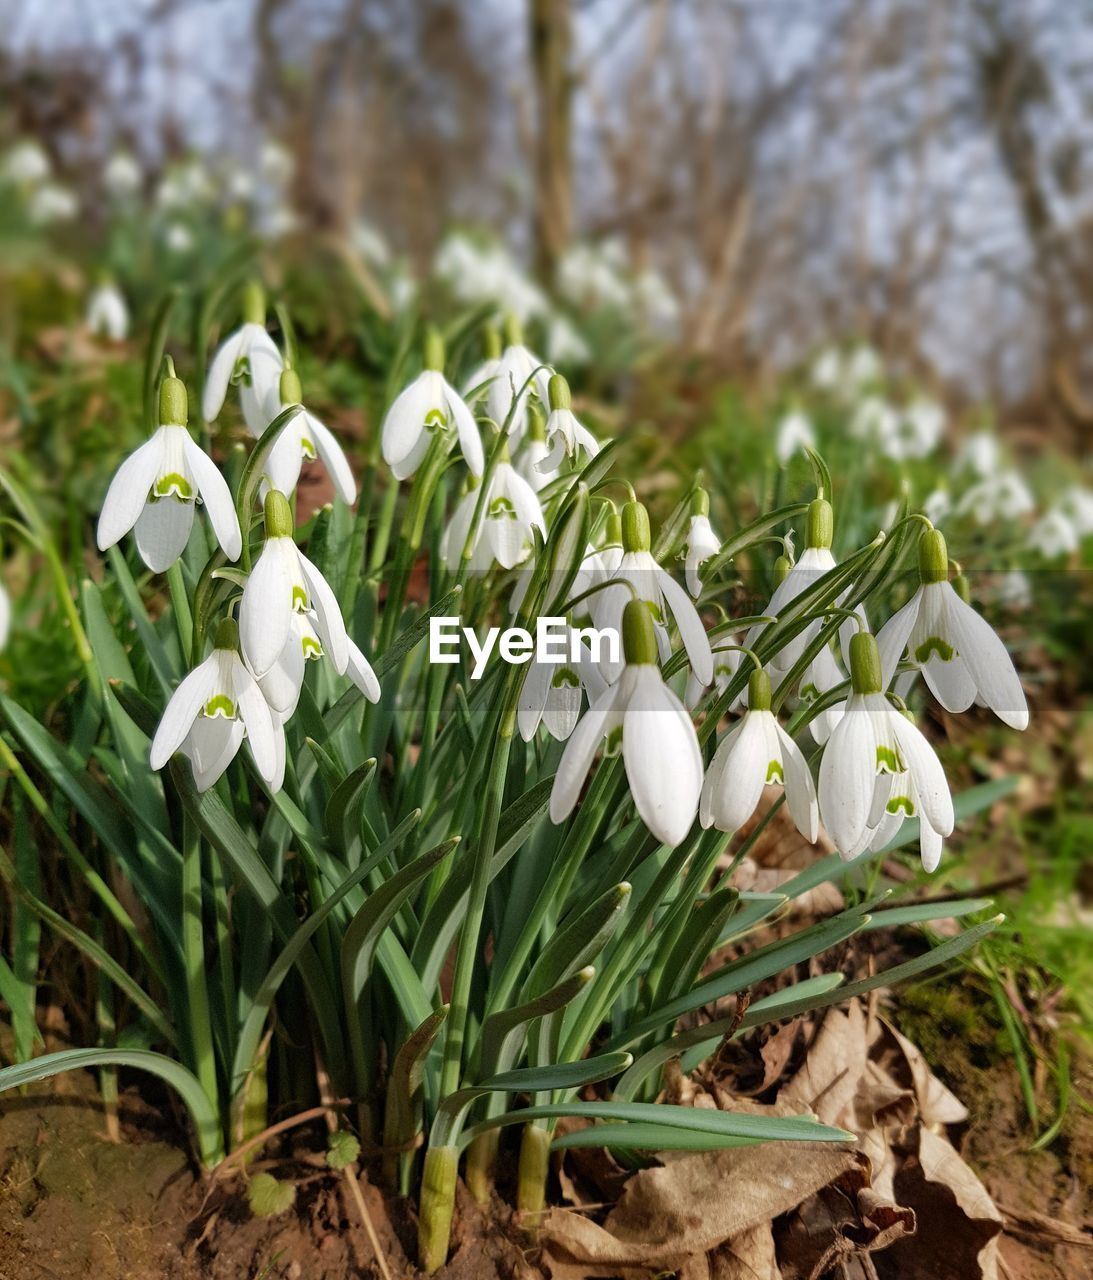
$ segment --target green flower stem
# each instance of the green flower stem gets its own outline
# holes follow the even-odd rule
[[[189,811],[184,811],[183,819],[181,886],[182,890],[182,942],[191,1050],[195,1075],[211,1105],[218,1109],[218,1090],[206,977],[205,938],[202,905],[201,837]]]
[[[423,1170],[418,1238],[419,1264],[426,1273],[431,1275],[444,1265],[447,1257],[455,1199],[459,1149],[453,1146],[429,1148],[426,1153]]]
[[[167,578],[172,604],[172,611],[182,653],[184,658],[192,653],[194,634],[194,625],[187,591],[185,585],[180,561],[176,561],[167,571]]]
[[[519,1160],[517,1194],[517,1209],[524,1217],[524,1227],[533,1238],[537,1235],[540,1218],[545,1205],[552,1130],[533,1122],[523,1127]]]

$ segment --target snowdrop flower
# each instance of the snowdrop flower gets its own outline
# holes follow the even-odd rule
[[[559,474],[559,468],[550,466],[551,452],[546,440],[546,433],[542,416],[533,405],[531,412],[531,420],[528,432],[517,456],[516,468],[521,477],[526,480],[537,494]]]
[[[76,217],[79,211],[79,205],[75,195],[70,190],[55,183],[47,183],[37,188],[31,196],[28,205],[28,214],[32,223],[38,226],[46,226],[54,223],[70,221]]]
[[[129,152],[119,151],[113,155],[104,167],[102,177],[104,187],[110,196],[117,200],[129,199],[139,191],[143,177],[140,165]]]
[[[818,799],[823,823],[841,855],[849,860],[872,848],[884,847],[906,817],[920,818],[920,851],[924,870],[933,871],[939,863],[944,838],[951,834],[954,826],[953,804],[944,771],[928,741],[911,721],[892,707],[882,691],[884,683],[877,639],[861,631],[850,640],[851,695],[846,704],[845,713],[825,748],[819,775]]]
[[[876,351],[868,345],[859,345],[850,353],[843,367],[844,386],[852,393],[879,382],[883,375],[882,363]]]
[[[425,369],[392,403],[382,425],[382,454],[396,478],[402,480],[412,476],[424,459],[434,435],[439,430],[447,440],[447,430],[454,424],[463,458],[473,475],[481,476],[485,467],[480,435],[473,415],[464,401],[443,376],[444,348],[438,332],[430,329],[425,340]]]
[[[830,504],[820,497],[809,504],[806,548],[776,587],[763,613],[772,616],[780,614],[803,592],[836,566],[831,549],[833,534],[833,513]],[[777,675],[783,675],[790,670],[816,635],[822,623],[815,619],[769,659],[768,667]],[[755,624],[748,632],[744,644],[752,650],[769,624],[764,622]]]
[[[937,525],[951,513],[953,505],[951,495],[947,489],[939,487],[931,492],[924,500],[922,504],[922,512],[932,524]]]
[[[782,418],[777,428],[776,445],[776,455],[780,464],[784,466],[796,452],[815,447],[815,433],[811,421],[798,409],[793,409]]]
[[[627,779],[639,816],[657,840],[672,848],[686,837],[696,816],[703,779],[702,756],[690,715],[665,683],[657,665],[657,643],[649,610],[642,601],[629,601],[622,617],[623,650],[626,664],[620,678],[595,701],[568,740],[556,774],[550,800],[550,820],[559,824],[573,811],[596,752],[607,738],[608,749],[621,749]]]
[[[1031,607],[1033,596],[1031,583],[1027,574],[1018,569],[1012,569],[1005,572],[997,582],[994,599],[1001,605],[1015,611],[1023,611]]]
[[[299,406],[299,410],[281,430],[267,457],[265,472],[270,488],[290,495],[296,489],[303,461],[320,460],[329,474],[338,495],[349,506],[356,500],[356,482],[343,450],[329,429],[302,405],[302,390],[299,376],[293,368],[286,368],[281,372],[276,397],[266,409],[269,422],[290,405]]]
[[[578,721],[582,702],[582,689],[587,693],[590,707],[607,691],[607,685],[600,673],[587,644],[581,640],[579,660],[575,663],[567,658],[554,661],[533,655],[522,689],[518,707],[518,727],[524,742],[531,742],[542,722],[555,740],[564,741],[570,737]],[[567,655],[572,653],[573,628],[567,628],[564,642],[559,639],[555,642]]]
[[[1075,485],[1061,499],[1059,506],[1071,520],[1080,539],[1093,533],[1093,491]]]
[[[955,464],[958,470],[970,470],[982,477],[993,476],[1001,467],[1001,454],[997,438],[990,431],[981,430],[974,433],[965,440],[957,456]]]
[[[35,140],[24,140],[11,147],[5,155],[2,164],[2,176],[11,183],[29,186],[44,182],[51,176],[52,166],[49,157],[45,151]]]
[[[674,618],[694,674],[704,687],[713,680],[713,660],[709,639],[693,603],[685,590],[657,563],[652,554],[648,515],[642,503],[628,502],[622,512],[622,556],[610,579],[612,585],[598,594],[593,610],[599,628],[611,627],[620,633],[627,603],[635,597],[646,605],[656,628],[655,633],[662,648],[667,649],[666,606]],[[619,675],[619,665],[609,662],[603,664],[605,675],[613,681]]]
[[[723,694],[729,683],[737,673],[741,659],[740,645],[732,633],[711,639],[711,649],[713,660],[713,685],[718,695]],[[689,670],[685,694],[685,704],[692,710],[698,705],[702,698],[706,688],[696,677],[693,670]]]
[[[494,562],[509,570],[530,554],[535,529],[546,538],[546,524],[536,492],[511,464],[506,454],[502,454],[490,479],[481,519],[475,534],[468,563],[471,569],[485,571]],[[459,502],[443,535],[440,551],[449,569],[456,572],[464,563],[463,556],[480,496],[478,487],[471,489]]]
[[[1035,503],[1029,487],[1016,470],[1007,470],[986,477],[970,487],[962,497],[956,509],[958,515],[970,515],[980,526],[1002,521],[1013,520],[1034,510]]]
[[[548,353],[552,363],[565,363],[575,365],[581,365],[591,360],[591,349],[569,320],[558,312],[553,312],[547,320],[545,340],[545,348]]]
[[[548,380],[548,399],[550,410],[545,429],[550,452],[539,467],[545,473],[556,472],[563,458],[575,458],[582,449],[589,459],[599,453],[599,445],[592,434],[579,422],[573,413],[571,395],[567,380],[556,372]]]
[[[898,433],[899,446],[904,458],[921,458],[927,456],[939,443],[943,434],[946,420],[943,408],[937,402],[924,398],[919,398],[912,402],[903,412]]]
[[[810,368],[810,378],[813,385],[819,389],[830,392],[838,389],[843,381],[843,363],[839,351],[833,347],[827,347],[816,356]]]
[[[1079,548],[1081,541],[1074,523],[1069,516],[1059,505],[1044,514],[1034,525],[1028,535],[1028,545],[1047,559],[1054,559],[1071,554]]]
[[[825,645],[811,662],[802,676],[798,691],[800,699],[808,704],[819,701],[823,696],[844,682],[846,678],[830,645]],[[844,715],[845,703],[838,703],[817,714],[809,722],[810,733],[817,743],[824,744]]]
[[[90,295],[87,308],[85,322],[90,332],[105,337],[114,342],[123,342],[127,336],[129,327],[129,313],[124,297],[118,287],[110,281],[104,281]]]
[[[172,253],[181,255],[191,251],[194,243],[192,232],[185,224],[176,222],[168,225],[164,233],[164,242],[168,250]]]
[[[508,343],[500,358],[496,375],[487,392],[487,408],[490,417],[517,442],[521,439],[526,429],[528,401],[533,388],[544,406],[549,404],[549,370],[543,366],[543,362],[523,345],[520,326],[511,314],[506,321]]]
[[[279,377],[283,367],[282,356],[265,327],[266,305],[264,291],[256,282],[249,282],[244,291],[243,324],[226,338],[215,354],[209,368],[203,396],[203,418],[209,422],[214,421],[222,409],[229,384],[238,385],[241,405],[247,426],[255,436],[260,436],[268,424],[267,407],[272,397],[276,396]]]
[[[339,675],[346,672],[349,662],[349,642],[338,602],[322,574],[294,544],[292,513],[286,496],[278,490],[269,490],[264,503],[266,541],[244,588],[239,615],[243,652],[252,671],[260,679],[267,674],[282,655],[292,633],[294,612],[308,613],[323,650]]]
[[[219,544],[230,561],[238,559],[241,549],[241,531],[229,487],[212,461],[193,441],[186,426],[188,417],[186,388],[172,373],[161,381],[159,404],[160,426],[150,439],[127,458],[117,470],[104,500],[97,530],[98,548],[105,551],[134,527],[138,550],[147,567],[161,573],[177,561],[189,540],[197,500],[203,502]]]
[[[699,574],[700,565],[719,552],[722,544],[712,530],[709,519],[709,496],[704,489],[699,488],[694,493],[691,505],[691,512],[686,540],[685,574],[689,591],[696,599],[701,592],[702,584]]]
[[[326,653],[316,627],[316,614],[312,611],[295,610],[291,613],[289,634],[282,652],[272,666],[258,681],[264,695],[271,708],[285,721],[296,711],[302,687],[307,662],[320,660]],[[347,637],[349,658],[345,672],[369,702],[376,703],[380,696],[380,686],[370,663],[356,644]]]
[[[275,791],[280,786],[278,760],[283,762],[284,748],[276,740],[284,734],[279,720],[275,720],[258,684],[239,656],[239,628],[233,619],[226,618],[218,626],[213,653],[182,681],[170,698],[151,745],[150,762],[153,769],[161,769],[175,752],[181,750],[190,760],[197,790],[206,791],[223,774],[246,738],[259,773]]]
[[[5,588],[0,584],[0,651],[6,648],[10,634],[12,613],[10,598]]]
[[[887,621],[877,637],[883,672],[883,687],[887,687],[905,650],[920,669],[929,687],[942,706],[952,712],[962,712],[979,700],[1007,724],[1019,730],[1027,727],[1029,715],[1024,692],[1006,647],[986,621],[960,597],[948,579],[948,555],[945,537],[936,529],[922,535],[919,550],[920,587],[910,601]]]
[[[817,839],[819,816],[816,792],[808,765],[801,751],[779,724],[771,709],[771,688],[769,678],[763,670],[756,670],[749,679],[748,711],[723,739],[714,756],[702,787],[699,816],[703,826],[730,832],[740,829],[754,812],[766,785],[779,784],[785,787],[786,799],[793,821],[803,836],[812,843]]]

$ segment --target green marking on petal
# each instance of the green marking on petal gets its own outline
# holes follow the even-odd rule
[[[507,497],[500,495],[490,503],[487,514],[492,519],[518,519],[513,505]]]
[[[447,417],[441,409],[437,408],[432,408],[426,415],[424,421],[424,426],[426,430],[433,431],[439,428],[443,428],[447,426]]]
[[[551,687],[556,688],[560,688],[566,686],[574,688],[579,687],[579,679],[577,674],[571,667],[560,667],[553,676],[551,682]]]
[[[314,636],[307,635],[301,638],[301,644],[305,661],[318,659],[322,657],[324,652],[320,641]]]
[[[784,783],[784,770],[781,762],[777,760],[770,760],[767,767],[766,780],[766,784],[779,783]]]
[[[915,649],[914,656],[918,663],[923,664],[928,661],[932,653],[936,653],[942,662],[949,662],[957,655],[952,646],[942,639],[936,636],[931,636]]]
[[[252,380],[250,362],[248,356],[242,356],[237,359],[233,370],[230,381],[232,385],[251,385]]]
[[[236,719],[236,708],[234,703],[226,694],[218,693],[207,702],[202,713],[206,718],[217,718]]]
[[[902,812],[909,817],[914,816],[915,812],[915,807],[910,797],[900,795],[891,797],[888,802],[886,808],[888,813],[893,814]]]
[[[303,455],[307,460],[312,461],[316,459],[317,453],[314,443],[308,437],[301,437],[300,442]]]
[[[646,604],[655,623],[665,625],[665,620],[663,611],[661,607],[657,602],[651,601],[645,601]]]
[[[731,677],[735,675],[735,671],[733,667],[725,663],[715,664],[714,671],[715,677]]]
[[[801,686],[799,692],[802,699],[810,702],[820,697],[820,692],[816,685],[811,682]]]
[[[302,586],[294,585],[292,591],[291,607],[296,611],[306,611],[309,606],[309,602],[307,592]]]
[[[152,491],[155,498],[165,498],[173,495],[185,501],[192,501],[194,497],[193,487],[186,477],[175,471],[158,477]]]
[[[896,773],[905,771],[897,750],[890,746],[883,744],[878,744],[876,748],[876,769],[878,773]]]
[[[623,728],[621,724],[614,727],[606,737],[605,754],[608,756],[616,756],[622,748]]]

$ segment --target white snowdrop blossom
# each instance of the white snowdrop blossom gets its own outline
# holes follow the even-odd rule
[[[944,409],[937,402],[924,398],[917,398],[902,413],[897,433],[898,446],[902,457],[912,459],[925,457],[937,447],[944,433],[946,419]]]
[[[1093,534],[1093,491],[1079,486],[1074,486],[1064,494],[1058,505],[1071,521],[1080,539]]]
[[[848,356],[843,366],[843,384],[845,392],[853,394],[881,381],[884,372],[881,360],[877,352],[870,346],[863,344],[856,347]]]
[[[812,385],[823,391],[832,392],[839,389],[843,381],[843,362],[839,351],[833,347],[828,347],[818,352],[811,365],[809,374]]]
[[[545,337],[545,348],[553,364],[562,363],[581,366],[591,360],[592,353],[588,344],[567,317],[556,311],[552,311],[546,322]]]
[[[424,459],[437,431],[446,439],[450,428],[454,425],[463,459],[474,476],[481,476],[484,468],[484,458],[480,434],[473,414],[456,390],[448,383],[443,374],[444,352],[439,335],[431,329],[426,337],[425,370],[397,396],[388,411],[381,428],[381,444],[383,456],[397,479],[402,480],[413,475]]]
[[[817,654],[803,674],[798,690],[799,697],[806,703],[814,703],[845,681],[846,677],[831,647],[826,644]],[[815,715],[809,722],[809,730],[814,740],[820,744],[825,743],[844,714],[845,703],[838,703]]]
[[[528,434],[520,448],[514,465],[519,475],[525,480],[537,494],[559,474],[558,468],[552,468],[547,465],[550,461],[551,451],[546,442],[545,433],[540,420],[532,423]]]
[[[1024,478],[1016,470],[1005,470],[984,478],[965,491],[956,508],[957,515],[969,515],[981,526],[1012,520],[1032,512],[1035,508],[1034,498]]]
[[[606,739],[609,752],[621,750],[628,785],[640,817],[657,841],[673,848],[688,835],[696,815],[703,781],[702,757],[692,720],[674,693],[664,683],[657,662],[657,646],[650,613],[642,601],[630,601],[625,608],[622,631],[625,666],[620,678],[595,700],[568,740],[556,773],[550,801],[550,819],[558,824],[572,812],[597,752]]]
[[[754,813],[766,784],[784,785],[789,810],[795,824],[804,838],[813,843],[818,837],[819,815],[815,786],[806,761],[800,749],[780,725],[772,711],[770,679],[763,670],[756,670],[749,680],[749,708],[743,717],[722,739],[707,772],[701,793],[700,819],[703,826],[731,832],[738,830]]]
[[[117,200],[125,200],[135,195],[140,189],[143,178],[141,167],[135,158],[128,152],[120,151],[113,154],[103,169],[102,179],[104,188],[110,196]]]
[[[30,186],[46,181],[52,175],[52,165],[48,155],[38,142],[28,139],[16,143],[6,153],[0,166],[0,172],[5,179],[14,184]]]
[[[668,649],[666,626],[668,611],[673,615],[694,674],[704,687],[713,680],[713,658],[707,634],[690,596],[657,562],[652,555],[648,515],[642,503],[630,502],[624,507],[622,515],[622,555],[609,580],[610,585],[593,598],[593,615],[599,628],[611,627],[620,634],[627,603],[636,598],[647,606],[662,652]],[[607,660],[601,666],[610,681],[619,677],[620,665]]]
[[[872,395],[861,401],[850,421],[849,430],[851,435],[875,447],[895,461],[904,458],[903,445],[900,436],[900,415],[892,405],[880,396]]]
[[[545,428],[546,440],[550,451],[539,467],[545,473],[556,472],[563,459],[576,457],[582,450],[589,459],[599,453],[599,445],[594,436],[581,424],[573,413],[569,385],[560,374],[553,374],[548,381],[548,399],[550,411]]]
[[[970,470],[982,478],[993,476],[1001,467],[1001,450],[996,436],[990,431],[980,430],[967,437],[957,455],[955,463],[957,470]]]
[[[1018,569],[1010,569],[1003,573],[997,581],[995,589],[995,599],[999,605],[1017,611],[1026,610],[1032,606],[1033,594],[1030,579],[1026,573]]]
[[[265,471],[269,487],[290,495],[296,488],[303,462],[319,460],[327,470],[338,496],[349,506],[356,500],[356,482],[343,450],[334,436],[322,422],[302,405],[302,389],[295,369],[286,368],[280,376],[276,397],[267,408],[267,416],[270,422],[284,409],[292,405],[299,405],[299,410],[282,428],[267,457]]]
[[[888,620],[877,636],[884,688],[888,687],[904,651],[921,671],[930,690],[947,711],[962,712],[978,700],[1012,728],[1026,729],[1030,716],[1021,683],[1005,645],[985,620],[957,594],[948,578],[948,557],[945,539],[939,530],[925,532],[918,549],[921,585],[909,602]]]
[[[796,452],[815,447],[816,441],[813,425],[806,415],[798,409],[793,409],[782,417],[778,425],[776,436],[776,455],[780,464],[784,466]]]
[[[286,496],[278,490],[267,492],[264,505],[266,541],[244,588],[238,616],[243,652],[251,669],[258,678],[265,677],[282,656],[292,633],[294,613],[305,613],[336,673],[345,674],[350,659],[349,639],[337,600],[320,571],[294,544],[292,514]]]
[[[953,507],[952,496],[947,489],[939,487],[933,490],[924,500],[922,504],[922,512],[932,524],[938,524],[951,514]]]
[[[692,596],[697,598],[701,592],[702,586],[699,569],[702,564],[720,551],[721,543],[715,534],[709,520],[709,497],[703,488],[694,493],[685,544],[685,574],[688,588]]]
[[[519,442],[527,428],[528,402],[534,389],[542,405],[549,405],[549,385],[550,371],[538,357],[522,344],[518,326],[510,316],[508,324],[509,343],[502,352],[495,375],[486,395],[487,412],[496,424],[507,431],[513,442]]]
[[[214,421],[222,409],[229,385],[238,385],[243,418],[252,434],[259,438],[269,423],[268,405],[277,394],[279,380],[284,363],[280,352],[265,328],[265,298],[261,287],[251,281],[244,293],[244,323],[224,340],[215,354],[208,370],[203,397],[203,416],[208,423]]]
[[[114,342],[123,342],[127,336],[129,328],[129,312],[123,295],[115,284],[107,281],[99,285],[91,294],[88,301],[85,322],[91,333],[105,337]]]
[[[193,234],[185,224],[177,222],[169,223],[164,232],[164,244],[170,252],[179,255],[190,252],[194,245]]]
[[[818,796],[822,822],[843,859],[852,859],[871,849],[880,849],[895,835],[905,818],[918,817],[920,824],[920,853],[924,869],[931,873],[939,863],[944,838],[951,834],[955,821],[951,796],[944,771],[932,747],[912,721],[894,708],[882,691],[882,671],[876,638],[862,631],[850,640],[851,693],[843,716],[827,743],[820,766]]]
[[[713,663],[713,687],[718,694],[723,694],[740,667],[741,655],[739,643],[734,634],[730,633],[711,639],[711,648]],[[695,676],[693,669],[689,669],[684,703],[693,710],[701,700],[706,688]]]
[[[1028,543],[1031,548],[1047,559],[1056,559],[1073,553],[1079,548],[1081,540],[1074,522],[1061,506],[1057,505],[1045,513],[1033,526],[1028,535]]]
[[[152,437],[129,456],[115,473],[104,500],[97,528],[98,549],[105,550],[117,543],[124,534],[134,529],[139,554],[150,569],[162,573],[178,560],[188,541],[198,500],[204,505],[221,548],[230,560],[238,559],[241,549],[241,531],[229,487],[213,462],[192,439],[187,428],[187,398],[184,383],[170,375],[162,380],[160,392],[160,425]]]
[[[582,690],[587,693],[590,707],[607,691],[607,685],[593,659],[587,643],[582,641],[579,648],[580,658],[575,662],[569,659],[549,660],[536,654],[529,663],[518,705],[518,727],[524,742],[531,742],[540,724],[544,724],[553,738],[562,742],[570,737],[579,719],[582,702]],[[570,655],[573,632],[569,627],[563,640],[555,640],[557,647]]]
[[[79,212],[79,203],[73,192],[57,183],[47,183],[34,190],[30,197],[27,207],[28,215],[32,223],[38,226],[45,226],[73,220]]]
[[[238,654],[239,632],[234,619],[224,619],[219,626],[213,652],[182,681],[169,700],[151,745],[150,762],[153,769],[161,769],[178,750],[188,756],[198,791],[210,788],[232,762],[245,737],[259,773],[276,791],[283,776],[284,745],[281,721],[274,717],[253,674],[247,668]]]
[[[0,652],[6,648],[10,634],[12,617],[11,600],[6,588],[0,583]]]
[[[509,570],[527,558],[532,548],[534,530],[538,530],[545,540],[546,534],[545,519],[536,492],[506,458],[502,457],[489,480],[481,517],[472,542],[468,565],[473,570],[485,570],[495,562]],[[443,535],[440,550],[447,566],[455,572],[464,562],[463,556],[478,505],[480,494],[478,487],[471,489],[459,502]]]
[[[465,302],[492,302],[523,321],[548,313],[549,307],[545,294],[525,274],[505,248],[499,245],[479,245],[464,233],[456,232],[448,236],[440,247],[434,260],[433,271],[451,290],[458,299]]]

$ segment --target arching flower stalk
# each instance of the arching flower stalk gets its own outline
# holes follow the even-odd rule
[[[266,303],[264,291],[258,283],[251,281],[245,287],[243,299],[243,324],[226,338],[216,352],[210,365],[205,384],[202,409],[204,420],[214,422],[222,409],[229,385],[238,386],[241,407],[247,427],[256,437],[261,435],[268,423],[267,411],[270,400],[277,395],[278,381],[284,364],[282,356],[266,329]]]

